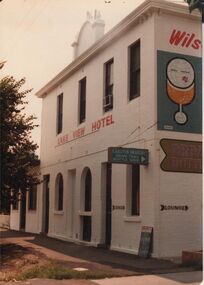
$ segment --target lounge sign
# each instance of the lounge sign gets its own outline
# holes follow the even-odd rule
[[[161,169],[165,171],[175,172],[196,173],[202,173],[202,144],[201,142],[191,141],[180,140],[168,139],[163,139],[159,142],[162,148],[166,155],[162,162],[161,163]]]
[[[117,147],[111,147],[109,148],[108,149],[108,162],[115,163],[128,164],[132,164],[147,165],[149,161],[149,159],[148,150],[146,149],[127,148]]]
[[[179,206],[175,205],[160,205],[161,208],[160,211],[169,210],[186,211],[190,208],[186,205],[177,205]]]

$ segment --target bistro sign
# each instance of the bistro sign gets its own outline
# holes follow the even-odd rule
[[[109,148],[108,149],[108,162],[112,163],[131,164],[147,165],[149,161],[149,154],[147,149],[126,148],[118,147],[111,147]]]
[[[166,155],[162,162],[161,163],[161,169],[165,171],[175,172],[198,173],[202,173],[202,144],[201,142],[193,141],[177,140],[171,139],[163,139],[159,142],[162,148]]]

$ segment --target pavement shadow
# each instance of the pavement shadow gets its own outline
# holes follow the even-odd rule
[[[65,241],[63,241],[52,238],[45,236],[37,235],[31,240],[27,241],[36,244],[34,245],[42,246],[48,249],[50,249],[69,256],[85,260],[91,262],[99,263],[105,265],[111,266],[112,268],[119,269],[148,274],[173,271],[178,271],[178,269],[181,269],[180,265],[166,260],[161,260],[153,258],[145,259],[135,255],[113,251],[107,249],[81,245]]]
[[[2,228],[0,228],[0,239],[4,239],[8,238],[19,237],[23,238],[23,237],[27,238],[25,237],[33,237],[34,235],[30,233],[27,233],[23,231],[15,231]]]
[[[60,240],[42,235],[7,230],[0,232],[0,237],[4,239],[9,238],[20,238],[24,240],[29,243],[72,257],[84,260],[91,263],[92,262],[97,263],[102,265],[106,265],[114,269],[121,270],[125,270],[130,272],[128,273],[152,274],[157,274],[173,272],[189,271],[193,268],[184,268],[180,265],[168,260],[164,260],[153,258],[145,259],[135,255],[113,251],[107,249],[81,245],[70,242]]]
[[[163,279],[178,282],[178,284],[200,284],[202,282],[203,278],[203,273],[200,269],[200,271],[183,272],[167,274],[162,274],[158,276],[161,280]]]

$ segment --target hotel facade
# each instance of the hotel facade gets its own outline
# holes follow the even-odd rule
[[[151,255],[155,257],[170,257],[181,256],[183,250],[202,250],[202,176],[201,117],[202,109],[201,96],[201,21],[198,13],[189,14],[187,6],[166,1],[154,0],[147,0],[107,33],[103,35],[104,23],[97,11],[94,16],[87,12],[87,20],[82,27],[77,39],[73,44],[74,60],[35,95],[42,99],[41,148],[41,182],[31,200],[27,194],[25,212],[25,232],[45,233],[49,236],[69,241],[95,246],[103,246],[117,251],[138,254],[140,245],[142,230],[146,227],[151,230],[152,236]],[[20,204],[19,209],[11,211],[11,228],[19,230],[21,226],[22,212]],[[37,201],[31,209],[32,199]]]

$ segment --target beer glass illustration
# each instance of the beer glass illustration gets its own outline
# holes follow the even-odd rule
[[[186,59],[180,58],[174,58],[168,62],[167,67],[167,93],[169,97],[174,103],[178,104],[178,110],[174,115],[175,120],[178,124],[182,125],[186,123],[188,121],[188,117],[187,115],[183,110],[183,105],[186,105],[191,103],[195,96],[195,74],[193,66]]]

